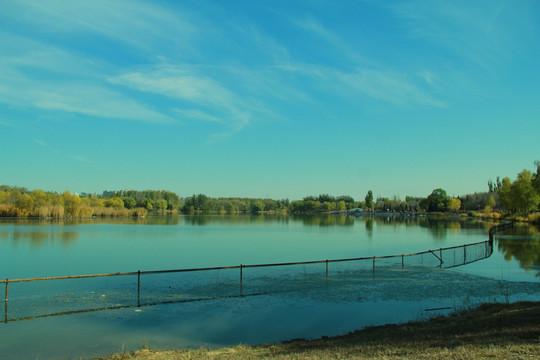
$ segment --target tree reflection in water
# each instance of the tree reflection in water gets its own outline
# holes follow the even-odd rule
[[[540,278],[540,230],[538,227],[531,224],[516,224],[514,228],[496,236],[497,244],[499,251],[504,254],[504,258],[508,261],[515,259],[519,262],[520,266],[525,269],[536,271],[536,276]]]

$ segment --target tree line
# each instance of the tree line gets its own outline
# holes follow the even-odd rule
[[[77,194],[73,194],[68,191],[63,193],[47,192],[40,190],[29,190],[23,187],[10,187],[3,184],[0,188],[0,217],[27,217],[50,218],[80,218],[103,217],[121,216],[125,217],[132,216],[139,217],[147,215],[147,209],[144,207],[131,206],[130,201],[124,197],[100,195]]]
[[[0,217],[28,217],[55,218],[72,217],[76,218],[114,216],[146,216],[148,211],[157,212],[214,213],[220,214],[299,213],[326,213],[355,210],[369,212],[439,212],[443,213],[476,212],[490,213],[494,212],[517,213],[528,213],[540,210],[540,161],[535,161],[536,172],[525,169],[518,174],[515,180],[497,177],[496,181],[488,180],[488,191],[455,197],[449,197],[444,189],[438,188],[425,197],[406,196],[404,200],[395,197],[375,197],[370,189],[361,202],[348,195],[334,196],[327,194],[307,196],[300,200],[257,198],[224,197],[214,198],[202,194],[194,195],[184,198],[173,192],[165,190],[149,190],[143,191],[133,190],[105,191],[101,194],[72,194],[68,191],[62,193],[48,192],[41,190],[30,190],[20,187],[0,186]]]
[[[266,198],[252,198],[224,197],[214,198],[201,194],[195,195],[185,198],[182,210],[186,213],[208,213],[231,214],[257,214],[262,212],[273,213],[280,213],[287,212],[291,202],[287,199],[277,200]]]
[[[495,182],[489,179],[488,183],[489,193],[497,197],[493,205],[503,210],[514,213],[517,212],[527,213],[539,210],[540,198],[540,161],[535,161],[536,173],[526,169],[517,174],[516,179],[512,181],[509,177],[505,177],[501,181],[499,176]]]

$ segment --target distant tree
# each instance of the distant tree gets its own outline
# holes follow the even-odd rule
[[[532,180],[532,185],[536,192],[540,195],[540,161],[536,160],[534,164],[536,165],[536,173],[533,175]]]
[[[488,198],[487,206],[490,206],[493,210],[496,206],[496,201],[493,195],[490,195],[489,200]]]
[[[11,191],[9,190],[0,190],[0,204],[9,204],[10,202],[10,197]]]
[[[188,208],[193,207],[193,209],[197,210],[198,211],[207,211],[211,210],[212,206],[212,199],[203,194],[201,194],[195,195],[194,193],[194,195],[190,197],[185,199],[185,201],[184,206]]]
[[[305,211],[304,202],[305,201],[299,200],[294,200],[290,202],[289,207],[289,211],[292,213],[301,213]]]
[[[125,208],[130,209],[131,209],[135,208],[136,204],[136,200],[134,198],[130,197],[121,197],[122,200]]]
[[[371,190],[370,189],[365,197],[365,204],[366,208],[372,210],[374,207],[373,198],[373,194]]]
[[[261,201],[256,201],[251,203],[251,211],[253,214],[257,214],[264,211],[265,207],[265,204]]]
[[[515,181],[513,182],[511,187],[515,204],[515,208],[520,211],[528,212],[537,208],[540,198],[540,196],[533,187],[533,175],[531,171],[525,169],[519,173]]]
[[[230,201],[225,205],[225,209],[228,214],[233,214],[238,212],[239,210],[239,209],[238,205],[231,201]]]
[[[464,211],[479,211],[485,208],[488,203],[490,197],[492,196],[498,198],[498,193],[480,192],[482,193],[477,193],[464,195],[459,197],[462,205],[461,209]]]
[[[515,209],[515,202],[513,198],[514,197],[512,191],[512,183],[509,177],[505,177],[502,181],[500,190],[499,191],[499,197],[502,204],[505,209],[509,211],[514,211]]]
[[[379,212],[383,212],[390,211],[394,209],[394,205],[393,201],[386,197],[378,197],[376,201],[374,206],[375,210]]]
[[[446,211],[448,206],[449,197],[447,195],[446,191],[440,188],[434,190],[427,198],[428,206],[428,211],[433,212],[437,212]]]
[[[419,201],[418,205],[421,210],[428,211],[429,206],[429,202],[427,198],[423,198]]]
[[[61,195],[63,202],[64,208],[66,215],[73,216],[77,216],[78,214],[79,209],[81,205],[81,200],[78,195],[71,194],[68,190]]]
[[[29,194],[25,193],[20,193],[19,191],[15,191],[13,194],[14,200],[15,198],[14,204],[16,207],[20,209],[23,213],[27,215],[30,214],[33,210],[34,206],[32,198]]]
[[[501,187],[502,183],[501,182],[500,177],[497,177],[496,182],[494,182],[490,179],[489,181],[488,179],[488,189],[490,193],[494,193],[499,191]]]
[[[50,201],[48,196],[44,191],[40,190],[35,190],[31,192],[31,196],[33,201],[34,207],[39,207],[48,206]]]
[[[320,211],[320,204],[318,201],[312,200],[304,200],[304,211],[310,213],[316,212]]]
[[[318,201],[321,203],[330,202],[334,202],[336,201],[335,197],[327,194],[321,194],[320,196],[319,194]],[[313,200],[315,199],[311,199],[309,200]]]
[[[337,203],[335,202],[325,202],[321,204],[320,205],[320,209],[322,212],[335,211],[337,207]]]
[[[105,205],[105,200],[101,198],[99,198],[95,196],[89,196],[91,197],[86,197],[82,199],[85,204],[91,207],[104,207]]]
[[[457,198],[449,198],[448,201],[447,209],[448,211],[456,213],[459,212],[459,211],[461,207],[461,200]]]
[[[142,201],[142,203],[143,207],[148,210],[153,210],[154,208],[154,201],[152,199],[146,198]]]
[[[406,204],[406,210],[411,211],[418,211],[420,208],[419,203],[425,198],[418,197],[406,196],[405,200]]]
[[[154,204],[154,208],[157,210],[166,210],[167,208],[167,201],[164,199],[158,199],[160,200],[156,200]]]
[[[267,211],[274,211],[278,210],[278,201],[266,198],[267,199],[263,199],[262,201],[264,205],[264,210]]]
[[[346,195],[341,195],[336,198],[337,201],[342,201],[346,203],[354,203],[354,198],[350,196]]]
[[[120,209],[124,208],[124,204],[121,198],[119,197],[114,197],[107,199],[105,202],[105,207],[111,207],[116,209]]]

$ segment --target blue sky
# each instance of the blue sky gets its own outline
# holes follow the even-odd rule
[[[487,190],[487,180],[498,176],[514,178],[523,168],[532,169],[540,155],[540,2],[534,1],[206,1],[139,1],[109,0],[53,1],[0,0],[0,184],[55,191],[98,192],[109,189],[167,189],[186,197],[199,192],[212,196],[237,196],[299,199],[309,194],[350,195],[361,201],[369,189],[377,196],[426,196],[440,186],[453,196]]]

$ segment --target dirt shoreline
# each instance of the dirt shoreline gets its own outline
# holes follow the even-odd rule
[[[519,302],[511,304],[485,304],[473,309],[446,316],[437,317],[426,321],[371,327],[341,336],[325,337],[315,340],[295,340],[279,344],[252,346],[242,345],[211,350],[207,349],[187,350],[162,350],[144,349],[131,353],[115,354],[100,360],[121,360],[218,359],[473,359],[533,359],[540,358],[540,302]]]

